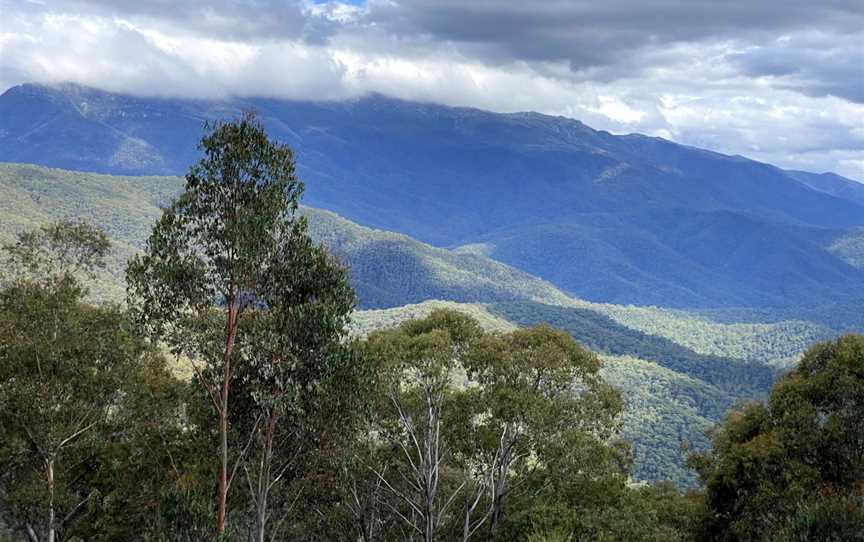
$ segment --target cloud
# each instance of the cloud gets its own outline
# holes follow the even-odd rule
[[[747,2],[719,2],[715,0],[608,0],[604,2],[564,0],[529,2],[522,0],[403,0],[396,2],[372,2],[367,16],[393,34],[410,40],[412,36],[423,36],[435,42],[447,42],[472,55],[484,55],[504,61],[511,59],[531,61],[565,61],[575,71],[617,64],[622,57],[643,49],[662,48],[674,43],[745,39],[750,40],[798,29],[823,26],[838,34],[859,32],[864,25],[864,15],[858,2],[852,1],[751,0]]]
[[[831,35],[817,32],[790,37],[784,37],[765,45],[751,47],[742,52],[730,55],[728,60],[746,75],[771,79],[773,85],[800,91],[813,96],[837,96],[859,103],[864,103],[864,38],[861,34],[843,35]]]
[[[852,2],[829,0],[818,2],[752,0],[732,3],[709,0],[609,0],[603,3],[559,0],[531,2],[504,0],[373,0],[363,3],[257,0],[185,1],[57,0],[47,3],[0,1],[0,89],[23,82],[74,82],[132,94],[209,98],[256,95],[304,99],[341,99],[375,91],[403,98],[477,107],[505,112],[532,110],[577,118],[594,127],[619,133],[639,132],[802,169],[831,170],[864,181],[864,13]]]

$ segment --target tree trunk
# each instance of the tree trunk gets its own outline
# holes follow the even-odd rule
[[[425,515],[424,536],[424,542],[433,542],[435,528],[437,521],[435,506],[438,488],[439,470],[439,460],[440,444],[439,440],[440,406],[440,397],[433,395],[427,389],[427,426],[426,431],[424,476],[425,480],[425,494],[424,511]]]
[[[434,538],[434,528],[433,519],[431,514],[431,510],[428,509],[425,523],[424,542],[433,542]]]
[[[39,542],[39,538],[32,526],[28,523],[24,526],[27,532],[28,538],[31,542]]]
[[[237,311],[235,299],[230,299],[227,312],[226,336],[226,345],[223,363],[223,380],[220,400],[221,406],[219,414],[220,450],[220,462],[218,486],[217,534],[224,534],[225,527],[228,487],[228,419],[231,370],[231,361],[236,333],[236,319]]]
[[[227,436],[227,422],[225,408],[225,401],[223,396],[222,405],[222,409],[219,414],[220,450],[220,465],[218,477],[218,500],[217,523],[217,534],[223,534],[225,527],[225,523],[227,496],[227,465],[228,461]]]
[[[266,496],[264,496],[265,502],[260,505],[257,511],[256,518],[256,542],[265,542],[266,514]]]
[[[512,446],[509,426],[507,426],[502,440],[502,451],[497,474],[493,483],[493,494],[492,511],[490,521],[490,538],[493,540],[497,538],[500,522],[503,515],[504,507],[504,498],[511,457],[510,453]]]
[[[471,517],[471,513],[473,509],[470,505],[470,492],[466,491],[465,494],[465,501],[464,516],[462,540],[463,542],[467,542],[470,538]],[[468,475],[466,470],[466,479]]]
[[[275,434],[275,429],[278,417],[275,412],[271,412],[268,417],[259,475],[258,488],[258,495],[256,501],[256,538],[257,542],[265,542],[265,535],[267,515],[267,503],[271,486],[272,462],[272,447]]]
[[[52,458],[46,462],[46,468],[49,496],[49,506],[47,532],[47,542],[55,542],[55,520],[54,495],[55,491],[54,468],[54,459]]]
[[[497,538],[498,530],[500,521],[503,514],[503,500],[504,486],[503,482],[499,485],[496,480],[496,486],[493,498],[493,508],[491,516],[490,533],[493,540]]]

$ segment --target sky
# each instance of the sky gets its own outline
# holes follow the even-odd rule
[[[374,0],[343,2],[295,0],[0,0],[0,92],[22,82],[73,82],[130,94],[218,99],[233,96],[262,96],[298,99],[350,99],[370,92],[449,105],[471,106],[499,112],[532,111],[576,118],[595,128],[618,133],[642,133],[731,154],[739,154],[788,168],[819,172],[830,171],[864,182],[864,5],[858,0],[543,0]]]

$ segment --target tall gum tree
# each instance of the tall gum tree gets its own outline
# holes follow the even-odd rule
[[[253,405],[247,421],[252,423],[253,460],[243,467],[255,513],[256,541],[264,542],[269,518],[273,511],[269,503],[272,492],[315,460],[308,455],[343,439],[343,432],[348,432],[354,416],[350,410],[334,416],[332,409],[344,404],[361,391],[353,356],[347,342],[348,317],[354,306],[354,294],[349,284],[346,269],[333,260],[324,248],[316,245],[306,235],[296,235],[280,246],[280,254],[270,268],[270,276],[260,293],[261,308],[255,309],[249,324],[249,354],[243,380]],[[276,526],[286,520],[284,509]]]
[[[218,478],[216,531],[221,534],[225,529],[228,497],[232,482],[242,463],[245,446],[232,458],[229,427],[232,382],[245,345],[237,344],[247,339],[241,331],[243,318],[263,305],[263,292],[273,290],[274,268],[279,266],[285,245],[306,234],[306,222],[296,213],[303,186],[296,175],[294,157],[290,148],[271,141],[253,114],[248,113],[235,121],[209,124],[199,146],[204,156],[186,175],[185,190],[164,212],[154,228],[143,253],[131,261],[127,269],[128,304],[137,322],[153,336],[162,339],[178,354],[182,353],[190,357],[197,379],[211,400],[218,419]],[[219,338],[214,347],[214,326]],[[199,343],[195,336],[200,333],[203,338]]]
[[[460,377],[462,358],[471,341],[481,333],[480,327],[473,319],[456,311],[436,310],[425,319],[408,321],[396,328],[372,333],[365,344],[365,354],[375,363],[378,373],[378,413],[374,431],[383,443],[392,447],[394,456],[390,469],[371,467],[386,496],[383,501],[387,509],[410,529],[403,537],[411,539],[416,536],[426,542],[430,542],[438,538],[465,484],[459,481],[450,484],[445,472],[451,456],[451,429],[445,422],[454,390],[452,382]]]

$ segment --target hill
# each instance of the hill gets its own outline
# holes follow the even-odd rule
[[[395,100],[377,95],[345,102],[305,102],[265,99],[239,99],[216,102],[130,97],[72,85],[52,87],[21,85],[0,95],[0,159],[119,174],[182,174],[196,157],[195,145],[204,120],[235,116],[245,109],[257,110],[270,133],[297,150],[300,174],[307,183],[307,203],[373,228],[399,232],[438,247],[467,247],[463,252],[479,253],[549,281],[568,294],[592,301],[687,308],[786,307],[841,302],[864,291],[864,250],[860,240],[864,217],[859,185],[841,177],[788,172],[769,165],[638,135],[618,136],[594,130],[575,120],[532,113],[504,114]]]
[[[302,210],[309,220],[311,237],[323,243],[347,265],[362,308],[384,308],[419,303],[432,298],[466,303],[477,302],[532,301],[552,303],[567,303],[570,298],[550,284],[524,272],[479,255],[452,251],[427,245],[404,235],[360,226],[331,212],[306,207]]]

